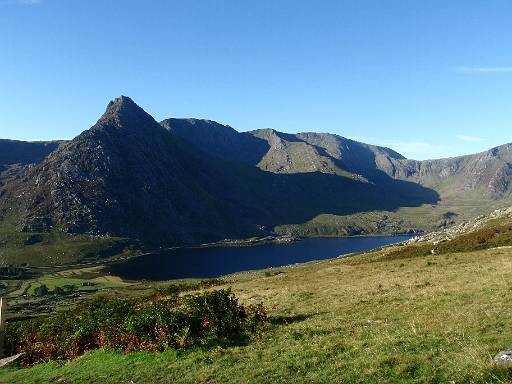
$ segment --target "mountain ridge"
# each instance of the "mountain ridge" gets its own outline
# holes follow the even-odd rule
[[[512,145],[508,144],[478,154],[448,159],[421,161],[407,159],[392,149],[363,143],[332,134],[309,132],[290,134],[268,129],[240,132],[229,126],[209,120],[171,118],[158,122],[128,97],[122,96],[110,102],[96,124],[70,141],[61,142],[44,157],[32,157],[33,162],[14,175],[2,174],[0,188],[0,217],[26,232],[62,231],[66,233],[130,237],[162,245],[196,244],[202,242],[272,234],[277,228],[296,227],[306,223],[314,227],[318,217],[332,217],[331,224],[301,234],[310,235],[397,233],[446,225],[460,214],[471,213],[481,204],[499,205],[509,201],[511,195]],[[420,209],[427,204],[437,208],[432,223],[425,224]],[[474,210],[466,208],[467,201],[471,201]],[[370,214],[372,223],[364,222]],[[375,221],[386,224],[374,226]]]
[[[368,144],[346,138],[342,136],[328,133],[305,132],[294,134],[284,133],[271,129],[262,129],[239,133],[229,126],[231,138],[235,135],[251,135],[267,142],[268,150],[261,159],[259,163],[260,168],[274,172],[310,172],[314,171],[335,173],[334,168],[342,168],[342,173],[363,176],[366,180],[370,176],[367,172],[381,171],[393,178],[418,182],[426,186],[434,186],[444,178],[451,176],[461,167],[476,167],[472,172],[482,174],[489,165],[465,164],[472,161],[477,162],[485,162],[485,158],[500,158],[499,153],[504,155],[500,167],[495,169],[496,177],[486,180],[484,176],[476,179],[466,172],[464,178],[467,182],[465,187],[461,181],[458,187],[466,190],[478,187],[479,183],[490,182],[489,191],[485,192],[488,197],[498,197],[504,194],[509,186],[510,182],[504,179],[512,175],[512,143],[504,144],[475,154],[428,160],[418,160],[408,159],[392,149]],[[301,156],[308,155],[307,149],[311,149],[309,157],[323,157],[325,162],[338,164],[322,164],[324,169],[319,165],[312,164],[298,168],[293,166],[295,156],[292,147],[305,143],[311,146],[299,151]],[[182,127],[178,134],[183,138],[194,141],[198,138]],[[435,174],[440,176],[434,180],[428,178]],[[210,143],[217,144],[216,140],[210,139]],[[194,130],[194,124],[190,124],[189,129]],[[218,129],[214,132],[218,135],[222,132]],[[200,144],[204,151],[206,146]],[[181,124],[187,123],[186,118]],[[228,127],[215,123],[217,126]],[[361,155],[366,151],[366,156]]]

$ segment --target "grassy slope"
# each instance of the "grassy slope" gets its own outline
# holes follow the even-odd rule
[[[321,214],[303,224],[293,225],[281,225],[276,227],[275,231],[280,234],[309,237],[313,236],[342,236],[365,235],[376,235],[387,234],[406,233],[413,229],[419,229],[411,221],[403,218],[394,212],[384,211],[374,211],[374,212],[351,214],[353,215],[345,215]]]
[[[462,197],[452,197],[444,198],[436,205],[425,204],[417,207],[402,207],[395,211],[378,211],[366,212],[350,215],[343,215],[321,214],[302,224],[293,224],[281,225],[275,228],[276,233],[289,234],[304,236],[335,236],[385,234],[404,233],[412,229],[428,232],[442,227],[474,218],[480,215],[487,214],[493,210],[512,205],[511,198],[496,201],[464,196]],[[447,220],[445,215],[449,213],[456,213]]]
[[[262,298],[273,319],[273,328],[260,339],[248,345],[224,349],[124,354],[98,350],[66,364],[50,363],[27,369],[9,369],[0,372],[0,382],[25,383],[48,382],[49,378],[62,377],[68,382],[94,382],[115,383],[132,381],[137,383],[170,382],[182,383],[203,382],[215,383],[266,382],[286,383],[295,382],[433,383],[440,382],[468,383],[512,382],[512,370],[500,370],[493,366],[492,358],[498,350],[512,347],[512,249],[496,249],[418,257],[413,253],[409,259],[402,252],[400,258],[386,257],[393,254],[391,248],[368,254],[281,269],[285,273],[277,274],[258,272],[235,275],[229,279],[236,294],[245,302],[254,302]]]
[[[11,225],[7,222],[0,222],[0,266],[11,265],[19,265],[40,266],[66,264],[99,260],[114,256],[123,257],[131,255],[135,252],[129,249],[130,242],[126,239],[115,237],[78,235],[73,236],[58,232],[46,233],[27,233],[19,232],[14,225]],[[23,244],[26,240],[34,236],[40,236],[40,241],[31,245]]]

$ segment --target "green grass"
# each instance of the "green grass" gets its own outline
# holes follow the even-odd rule
[[[443,197],[439,203],[434,205],[426,204],[415,207],[402,207],[394,211],[377,211],[365,212],[347,215],[321,214],[304,223],[278,225],[274,229],[277,233],[308,237],[321,236],[338,236],[386,234],[406,233],[412,229],[420,231],[429,232],[471,219],[483,214],[489,213],[495,209],[511,206],[511,199],[496,201],[482,199],[481,195],[473,196],[465,195],[461,197]]]
[[[0,293],[3,297],[7,298],[8,305],[11,309],[10,318],[31,317],[56,313],[56,311],[72,307],[81,301],[95,298],[99,296],[133,298],[152,294],[169,286],[169,282],[161,281],[125,281],[118,277],[106,274],[103,266],[93,266],[61,270],[57,269],[45,269],[36,277],[24,280],[13,280],[3,281],[8,284]],[[210,286],[208,284],[221,283],[221,281],[205,282],[198,279],[181,279],[172,282],[188,290],[196,290],[200,287]],[[42,296],[34,296],[35,289],[44,284],[53,292],[57,287],[65,288],[70,285],[75,285],[75,290],[65,295],[58,295],[50,294]],[[82,283],[93,283],[92,286],[82,286]]]
[[[56,231],[49,233],[27,233],[19,232],[13,225],[4,222],[0,224],[0,265],[13,265],[46,266],[79,263],[105,259],[111,257],[127,257],[135,253],[135,243],[123,238],[102,236],[70,235]],[[37,243],[29,245],[24,244],[32,237],[38,237]]]
[[[383,254],[381,258],[386,260],[403,259],[408,259],[416,257],[425,257],[431,254],[437,254],[441,255],[453,253],[469,252],[473,251],[510,246],[512,245],[512,224],[506,223],[501,219],[491,221],[481,228],[473,232],[461,235],[451,240],[436,244],[422,242],[396,248]]]
[[[303,224],[289,225],[280,225],[275,228],[276,232],[282,234],[290,234],[296,236],[312,237],[317,236],[342,236],[365,235],[380,235],[389,234],[406,233],[413,229],[419,229],[411,221],[405,220],[394,212],[384,211],[376,211],[372,212],[346,215],[321,214]]]
[[[102,266],[60,271],[46,271],[35,278],[29,280],[11,281],[11,289],[2,295],[8,298],[8,306],[15,309],[15,313],[10,314],[11,318],[43,315],[54,313],[58,310],[66,309],[85,299],[91,299],[99,295],[105,295],[129,297],[145,294],[160,286],[158,283],[150,285],[143,282],[124,282],[119,277],[106,275],[102,271]],[[51,294],[40,297],[34,295],[34,290],[44,284],[53,292],[57,287],[63,288],[70,285],[75,286],[75,290],[66,295],[55,295]],[[82,286],[81,283],[93,282],[94,286]]]
[[[109,383],[131,382],[144,383],[172,382],[181,383],[207,382],[212,383],[268,382],[283,383],[298,382],[341,383],[512,383],[512,370],[495,368],[491,359],[499,349],[512,348],[512,249],[494,249],[420,257],[400,258],[386,257],[395,247],[346,259],[338,259],[281,269],[284,273],[273,275],[263,271],[232,276],[228,284],[243,303],[263,302],[272,320],[272,328],[258,340],[247,345],[227,348],[197,349],[189,351],[173,350],[160,353],[123,353],[99,350],[65,364],[49,363],[26,369],[10,368],[0,373],[0,382],[17,383],[43,383],[57,376],[74,383],[99,381]]]

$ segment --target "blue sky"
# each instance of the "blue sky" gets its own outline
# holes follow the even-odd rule
[[[367,142],[392,147],[408,157],[420,159],[441,157],[472,153],[512,141],[512,1],[402,0],[307,1],[263,0],[256,1],[190,0],[177,1],[81,0],[0,0],[0,137],[25,140],[71,138],[95,123],[109,100],[123,94],[131,97],[158,120],[170,117],[209,118],[232,126],[240,131],[268,127],[287,132],[315,131],[335,133]]]

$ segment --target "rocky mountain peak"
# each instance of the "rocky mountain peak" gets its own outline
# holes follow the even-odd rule
[[[109,102],[107,106],[106,113],[114,114],[125,113],[130,111],[134,112],[138,110],[142,110],[132,99],[126,96],[121,95],[121,96],[114,99]]]
[[[112,124],[120,128],[131,129],[135,129],[148,124],[157,124],[153,117],[146,112],[140,107],[130,98],[126,96],[121,96],[109,102],[105,112],[98,121],[98,125]]]

